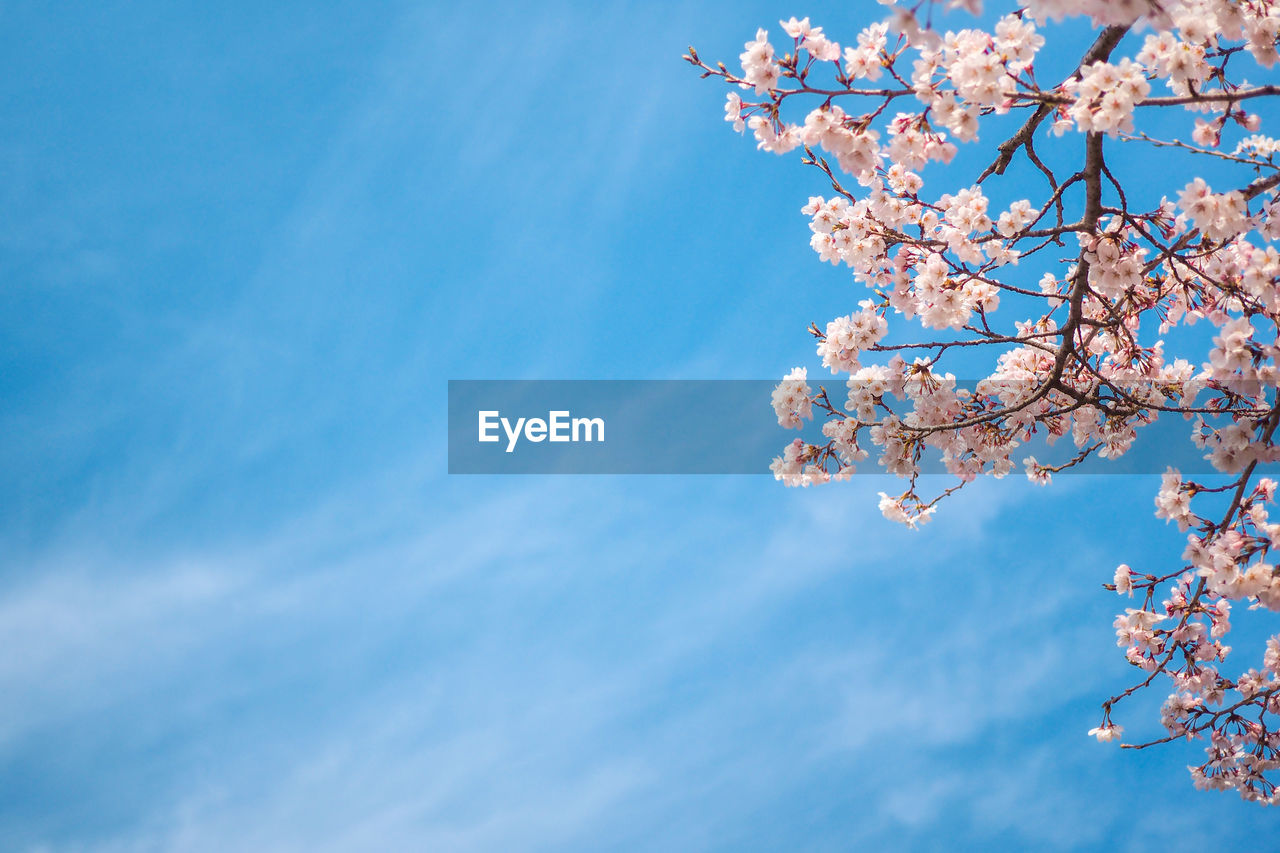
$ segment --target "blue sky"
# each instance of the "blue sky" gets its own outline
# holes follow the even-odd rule
[[[1127,754],[1086,739],[1100,701],[1129,679],[1109,626],[1118,602],[1100,590],[1117,563],[1176,559],[1179,538],[1150,515],[1154,477],[1069,478],[1045,491],[1018,479],[980,485],[915,534],[886,523],[874,508],[879,476],[824,491],[784,490],[767,477],[451,477],[446,474],[445,395],[448,378],[770,378],[813,359],[805,325],[850,310],[849,280],[813,259],[799,207],[823,186],[796,160],[761,155],[720,121],[723,91],[679,61],[687,44],[729,62],[758,27],[808,13],[838,36],[879,7],[848,3],[831,13],[774,3],[429,4],[356,4],[0,4],[0,265],[0,848],[48,851],[667,849],[1182,849],[1244,846],[1270,826],[1266,812],[1189,786],[1194,745]],[[1123,712],[1130,732],[1154,732],[1156,696]]]

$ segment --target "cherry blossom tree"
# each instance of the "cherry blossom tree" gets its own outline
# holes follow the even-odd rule
[[[1020,465],[1036,483],[1092,458],[1120,458],[1157,418],[1180,418],[1211,468],[1203,483],[1169,467],[1155,498],[1155,513],[1187,536],[1182,565],[1118,567],[1106,588],[1133,602],[1115,621],[1118,643],[1139,673],[1135,684],[1104,701],[1094,736],[1100,741],[1122,740],[1122,727],[1112,720],[1121,701],[1153,685],[1172,687],[1160,717],[1166,736],[1124,747],[1138,749],[1187,738],[1207,741],[1206,759],[1190,770],[1197,787],[1235,790],[1247,800],[1280,804],[1280,636],[1227,658],[1232,607],[1280,611],[1280,574],[1270,552],[1280,550],[1280,524],[1268,520],[1278,484],[1262,474],[1278,459],[1280,276],[1277,140],[1259,134],[1262,113],[1280,87],[1263,83],[1277,63],[1280,0],[1034,0],[997,18],[975,1],[882,3],[844,43],[806,19],[784,21],[775,42],[760,28],[733,67],[705,62],[692,47],[685,60],[729,86],[724,118],[766,152],[798,152],[830,188],[804,205],[818,259],[847,267],[864,293],[856,311],[811,329],[822,365],[846,382],[847,399],[834,398],[799,366],[778,384],[772,402],[781,425],[803,430],[817,415],[822,438],[793,440],[771,468],[786,485],[807,486],[847,478],[871,454],[906,486],[897,496],[880,493],[883,515],[913,527],[929,520],[940,500],[982,475],[1002,477]],[[1145,146],[1185,158],[1184,170],[1144,174],[1117,168]],[[1087,20],[1093,28],[1063,75],[1038,80],[1037,58],[1062,57]],[[991,145],[977,174],[927,166],[951,163],[961,145],[980,145]],[[1055,465],[1024,454],[1028,443],[1068,437],[1069,457]],[[957,480],[938,495],[922,495],[920,475],[931,457]],[[987,375],[971,387],[946,370],[960,354]],[[964,12],[991,23],[960,28],[949,27]],[[1194,174],[1211,164],[1217,187]],[[1159,135],[1168,127],[1186,127],[1177,138]]]

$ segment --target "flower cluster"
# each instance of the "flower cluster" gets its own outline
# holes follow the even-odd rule
[[[1179,95],[1189,94],[1210,76],[1212,68],[1206,56],[1207,52],[1204,44],[1180,39],[1171,32],[1167,31],[1148,35],[1142,49],[1137,55],[1136,60],[1156,77],[1166,79],[1167,87]]]
[[[797,367],[790,372],[777,387],[773,394],[772,403],[780,425],[789,428],[799,428],[805,420],[812,418],[811,390],[807,383],[807,368]]]
[[[828,323],[826,332],[817,346],[817,352],[822,358],[824,366],[829,368],[833,374],[844,372],[851,373],[859,369],[858,358],[859,353],[877,344],[887,331],[887,321],[873,310],[871,300],[864,300],[861,306],[862,310],[854,314],[836,319]]]
[[[1062,87],[1074,100],[1066,111],[1077,130],[1089,132],[1104,132],[1112,135],[1133,130],[1134,111],[1138,103],[1150,93],[1145,67],[1125,57],[1116,65],[1101,60],[1081,69],[1081,78],[1066,81]]]
[[[1178,206],[1208,239],[1221,242],[1236,236],[1246,230],[1249,226],[1245,196],[1237,189],[1225,194],[1213,194],[1203,179],[1197,177],[1183,189],[1179,195]]]

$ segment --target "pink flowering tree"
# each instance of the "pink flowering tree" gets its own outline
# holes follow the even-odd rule
[[[840,42],[807,19],[785,21],[774,40],[761,28],[733,67],[706,62],[691,48],[686,60],[729,86],[724,118],[766,152],[797,153],[820,171],[829,192],[808,200],[812,247],[820,260],[847,267],[863,291],[858,310],[811,329],[822,365],[846,383],[847,398],[833,397],[799,366],[778,385],[772,402],[782,425],[805,430],[816,415],[822,436],[792,441],[771,468],[784,484],[806,486],[847,478],[870,454],[905,483],[900,495],[880,494],[883,515],[913,527],[929,520],[940,500],[982,475],[1001,477],[1020,466],[1037,483],[1091,458],[1116,459],[1158,418],[1180,418],[1211,469],[1203,484],[1170,467],[1155,498],[1156,514],[1187,536],[1182,564],[1118,568],[1107,588],[1133,602],[1116,621],[1118,643],[1139,673],[1133,685],[1104,701],[1095,735],[1102,742],[1122,739],[1115,708],[1123,699],[1156,684],[1171,690],[1160,717],[1167,736],[1125,747],[1139,749],[1180,739],[1204,739],[1207,758],[1190,769],[1197,787],[1235,790],[1247,800],[1280,804],[1280,637],[1228,657],[1231,608],[1280,610],[1279,525],[1268,520],[1277,487],[1263,469],[1280,458],[1277,341],[1280,318],[1280,255],[1270,243],[1280,232],[1278,141],[1260,134],[1261,114],[1280,87],[1263,83],[1277,62],[1280,0],[1040,0],[952,28],[961,13],[982,16],[981,0],[881,2],[886,8]],[[1131,151],[1147,148],[1183,158],[1180,168],[1143,173]],[[956,478],[941,494],[922,494],[920,476],[930,458]],[[949,164],[964,144],[985,150],[981,170],[928,169],[930,163]],[[1025,455],[1028,443],[1061,439],[1070,452],[1056,465]],[[1052,79],[1037,78],[1037,58],[1066,57],[1074,59]],[[971,387],[948,372],[958,358],[980,377]],[[1217,187],[1197,176],[1211,167]]]

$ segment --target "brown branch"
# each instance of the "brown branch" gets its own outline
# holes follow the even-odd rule
[[[1043,121],[1053,110],[1053,103],[1043,102],[1015,134],[998,146],[999,156],[978,178],[976,183],[980,184],[993,173],[1003,175],[1017,150],[1030,142],[1036,130]],[[1079,77],[1082,68],[1090,63],[1107,59],[1128,30],[1129,26],[1111,26],[1101,32],[1094,43],[1082,58],[1076,68],[1067,78]]]

